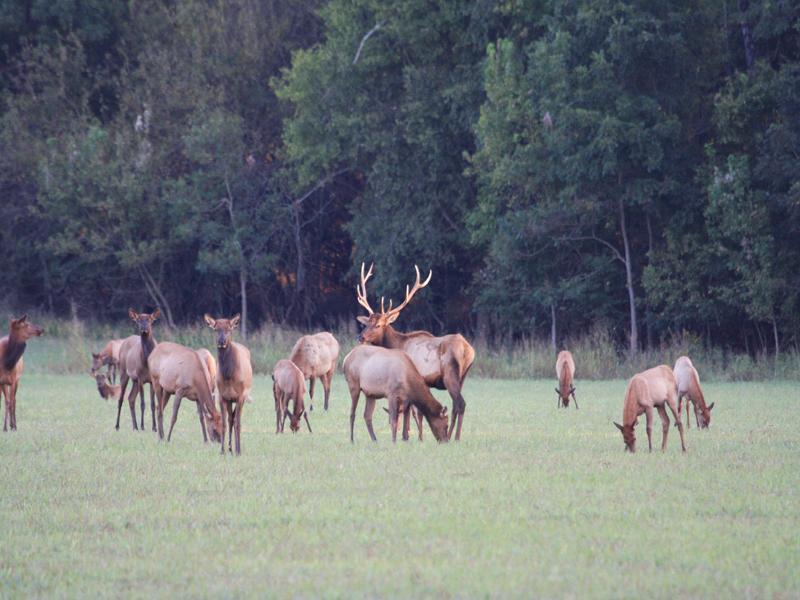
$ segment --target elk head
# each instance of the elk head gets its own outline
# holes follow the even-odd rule
[[[622,434],[625,443],[626,451],[635,452],[636,437],[635,436],[634,427],[635,423],[623,426],[615,422],[614,421],[614,425],[619,429]]]
[[[217,336],[217,348],[221,350],[227,349],[230,345],[232,340],[232,332],[240,324],[240,316],[238,313],[230,319],[216,319],[205,313],[204,319],[208,326],[216,332]]]
[[[205,419],[206,427],[209,437],[212,442],[220,442],[222,438],[223,428],[220,414],[214,414],[206,408],[204,408],[203,412]]]
[[[288,416],[290,421],[290,428],[293,433],[296,433],[300,427],[301,419],[305,413],[305,410],[298,415],[296,415],[292,412],[288,412]]]
[[[131,308],[129,308],[129,317],[136,323],[139,334],[142,337],[149,337],[152,332],[152,323],[161,316],[160,309],[157,308],[153,313],[137,313]]]
[[[44,332],[43,328],[28,321],[26,313],[18,319],[11,319],[10,324],[10,333],[13,338],[19,342],[25,342],[32,337],[37,336],[41,336]]]
[[[367,299],[366,283],[373,273],[373,264],[365,275],[365,266],[362,262],[361,269],[361,283],[356,287],[358,303],[368,312],[369,316],[358,316],[357,320],[365,327],[358,336],[358,342],[376,345],[381,345],[385,334],[390,325],[398,318],[401,311],[410,301],[418,290],[427,286],[433,276],[430,270],[427,279],[422,283],[419,269],[415,264],[416,278],[413,288],[406,287],[406,298],[399,306],[393,308],[390,298],[388,310],[384,306],[384,297],[381,298],[381,310],[378,314],[372,309]]]
[[[700,407],[697,415],[698,419],[699,426],[702,428],[708,428],[710,424],[711,412],[713,408],[715,403],[712,403],[706,407]]]
[[[428,417],[428,422],[435,439],[439,442],[449,442],[448,427],[448,421],[447,408],[443,406],[438,414]]]
[[[91,374],[94,376],[97,372],[103,365],[103,360],[101,354],[92,352],[92,361]]]

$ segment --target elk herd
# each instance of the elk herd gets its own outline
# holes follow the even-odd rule
[[[170,441],[182,400],[195,402],[204,442],[218,442],[224,454],[227,429],[228,451],[240,454],[242,418],[245,404],[252,400],[253,372],[249,348],[233,339],[240,317],[220,318],[204,315],[204,322],[214,333],[216,358],[205,348],[192,349],[174,342],[157,342],[152,329],[161,312],[139,313],[130,308],[129,315],[136,333],[124,339],[109,341],[99,353],[92,353],[92,374],[101,398],[117,400],[117,431],[129,382],[132,389],[127,397],[133,430],[145,430],[145,385],[150,385],[151,429],[164,439],[163,413],[173,395],[172,417],[166,440]],[[423,282],[417,266],[414,285],[405,289],[405,298],[397,307],[380,300],[380,312],[373,309],[368,299],[367,283],[374,271],[362,264],[356,292],[357,302],[368,314],[356,317],[363,327],[358,337],[359,344],[345,356],[342,367],[351,398],[350,438],[353,442],[356,411],[361,394],[365,395],[364,420],[371,439],[377,441],[372,422],[376,400],[386,399],[393,442],[402,415],[402,439],[409,440],[411,419],[416,423],[420,441],[423,437],[423,420],[427,422],[436,441],[460,440],[466,404],[461,390],[475,358],[475,350],[460,333],[436,336],[426,331],[398,332],[392,325],[415,295],[430,283],[432,272]],[[636,450],[635,427],[641,414],[645,415],[648,446],[651,451],[653,410],[657,410],[662,422],[662,451],[666,448],[670,421],[666,409],[672,413],[680,435],[682,450],[686,450],[681,412],[686,400],[686,420],[689,427],[689,402],[693,405],[697,427],[708,428],[713,403],[706,406],[697,371],[688,357],[681,356],[672,369],[664,364],[634,375],[627,384],[621,424],[613,423],[621,431],[627,451]],[[338,364],[340,345],[329,332],[300,336],[287,358],[276,362],[272,375],[277,434],[282,433],[288,417],[291,431],[298,432],[304,419],[308,432],[312,432],[308,412],[313,409],[315,379],[321,380],[325,411],[329,409],[332,380]],[[11,320],[8,335],[0,339],[0,392],[5,398],[4,431],[16,429],[16,398],[27,340],[43,334],[43,329],[23,317]],[[567,408],[571,399],[576,409],[575,360],[566,349],[556,356],[557,406]],[[452,401],[451,413],[431,394],[431,388],[447,391]],[[140,417],[137,423],[136,396],[140,399]]]

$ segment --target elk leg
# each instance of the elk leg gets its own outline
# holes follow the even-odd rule
[[[393,443],[396,443],[396,439],[398,419],[398,404],[397,400],[389,399],[389,422],[392,433],[392,439]]]
[[[452,437],[454,427],[456,431],[456,441],[460,440],[461,430],[466,403],[461,393],[461,383],[455,366],[451,365],[445,369],[443,377],[443,382],[452,399],[452,417],[448,434],[448,438]],[[456,427],[456,419],[458,422]]]
[[[228,449],[230,453],[233,453],[232,445],[233,443],[234,421],[234,406],[233,401],[226,403],[226,407],[228,419],[228,432],[229,436],[228,443]]]
[[[110,382],[112,385],[115,384],[116,378],[115,380],[116,372],[116,366],[114,363],[110,363],[108,369],[108,373]]]
[[[280,403],[278,395],[277,383],[273,381],[273,394],[274,402],[276,417],[276,434],[280,433],[280,420],[281,414],[280,407]]]
[[[680,413],[677,412],[677,408],[675,399],[676,398],[672,397],[667,399],[667,403],[674,417],[678,423],[679,435],[680,433],[682,451],[685,452],[686,450],[684,435],[684,430],[683,425],[680,420]],[[665,441],[664,447],[666,443]]]
[[[224,455],[225,453],[225,441],[226,419],[226,407],[227,403],[220,394],[219,405],[221,420],[221,454]]]
[[[366,396],[366,400],[364,413],[364,417],[368,431],[373,442],[378,441],[374,432],[372,421],[376,400],[376,398]]]
[[[150,393],[151,415],[151,419],[152,431],[154,432],[156,431],[155,412],[155,394],[151,380],[150,387]]]
[[[11,413],[12,421],[12,428],[15,432],[17,428],[16,419],[16,398],[18,389],[19,387],[20,381],[19,379],[11,385],[12,407],[12,415]]]
[[[139,380],[134,379],[132,388],[130,394],[128,398],[128,402],[131,414],[133,429],[138,432],[137,422],[135,412],[135,397],[138,392],[140,383],[139,384]]]
[[[141,431],[143,432],[145,431],[144,427],[145,407],[145,382],[142,383],[139,389],[140,405],[140,414],[141,412],[140,423]],[[152,382],[151,384],[151,391],[152,389]]]
[[[121,384],[120,393],[118,400],[118,411],[116,424],[115,429],[119,430],[121,410],[125,395],[128,383],[128,377],[124,370],[121,374],[120,379]]]
[[[182,397],[180,393],[176,393],[175,398],[171,423],[167,439],[168,443],[171,439],[171,434],[173,430],[175,424],[177,420],[178,412],[181,403]],[[170,396],[165,393],[165,396]]]
[[[419,441],[423,441],[423,433],[424,429],[423,424],[423,418],[422,414],[419,410],[412,406],[412,415],[417,424],[418,432],[418,437]]]
[[[332,378],[334,373],[334,369],[332,369],[324,375],[322,380],[323,384],[324,392],[324,410],[328,412],[330,394]]]
[[[350,425],[350,433],[351,443],[354,443],[354,424],[356,412],[360,394],[360,388],[358,387],[350,386],[351,402]]]
[[[197,401],[196,404],[202,432],[203,436],[204,443],[207,443],[208,441],[207,433],[205,425],[205,421],[200,401]]]
[[[652,431],[653,411],[652,407],[645,408],[646,422],[646,429],[648,441],[649,452],[652,452]]]
[[[573,402],[574,400],[576,410],[579,409],[576,397],[574,391],[573,391],[571,395],[572,395]]]
[[[4,400],[4,423],[3,432],[7,431],[8,424],[9,418],[9,401],[7,393],[4,385],[0,385],[0,400]]]
[[[241,429],[241,420],[244,403],[245,402],[244,397],[241,397],[237,404],[235,416],[236,450],[237,456],[241,454],[241,445],[240,441]]]
[[[310,409],[308,410],[313,411],[313,401],[315,381],[315,377],[312,375],[309,379],[309,396],[310,400],[309,405]]]
[[[312,428],[311,430],[310,424],[308,418],[307,411],[304,411],[303,414],[305,420],[309,431],[309,433],[313,433]]]
[[[669,429],[669,418],[663,405],[657,407],[660,416],[662,421],[662,447],[661,449],[663,453],[666,448],[667,440]]]
[[[165,390],[159,386],[157,396],[157,405],[158,429],[157,429],[159,437],[162,441],[164,439],[163,422],[163,412],[167,402],[167,394]]]
[[[403,441],[408,441],[410,437],[410,422],[409,415],[412,409],[409,403],[402,411],[403,415],[403,426],[402,437]]]

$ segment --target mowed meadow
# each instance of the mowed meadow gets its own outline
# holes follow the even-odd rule
[[[468,378],[465,390],[467,405],[462,442],[437,445],[426,428],[426,440],[392,444],[385,413],[376,410],[377,444],[370,443],[359,404],[354,445],[348,439],[350,399],[341,372],[334,379],[331,411],[323,413],[320,397],[310,418],[314,432],[275,434],[270,377],[259,374],[243,416],[242,457],[220,456],[218,444],[202,445],[194,402],[183,403],[172,442],[163,444],[150,429],[149,405],[145,432],[132,432],[128,408],[124,405],[120,431],[113,430],[117,404],[100,400],[89,375],[29,373],[22,380],[17,409],[19,431],[0,436],[0,596],[162,596],[485,597],[534,596],[557,597],[797,597],[800,592],[800,393],[796,382],[707,383],[706,399],[717,403],[709,431],[688,430],[688,453],[681,454],[677,429],[670,430],[667,452],[647,453],[643,418],[637,430],[640,452],[625,454],[621,437],[610,421],[620,419],[625,381],[576,381],[580,410],[556,410],[554,380]],[[654,446],[660,445],[661,430],[656,419]],[[450,406],[445,392],[436,396]]]

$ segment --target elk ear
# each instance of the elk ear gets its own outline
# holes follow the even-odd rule
[[[241,318],[240,314],[237,313],[231,320],[231,328],[237,328],[240,323]]]
[[[447,407],[443,407],[440,413],[440,416],[446,418],[447,416]]]
[[[129,309],[128,313],[130,318],[135,321],[137,320],[138,316],[138,315],[134,309],[130,308]]]
[[[209,327],[213,329],[215,326],[215,319],[210,316],[208,313],[204,314],[204,319],[206,323]]]
[[[100,355],[97,353],[92,352],[92,354],[91,352],[93,358],[99,358]]]
[[[397,317],[398,319],[400,313],[399,312],[388,316],[386,319],[386,324],[390,324],[397,320]]]
[[[707,407],[709,411],[710,412],[714,407],[715,403],[713,402]]]
[[[570,393],[574,393],[576,389],[574,386],[571,386]]]
[[[368,325],[369,323],[369,317],[365,316],[361,315],[363,316],[357,316],[357,321],[364,325]]]
[[[614,422],[614,425],[621,431],[623,431],[623,426],[619,424],[616,422]]]
[[[27,314],[23,314],[18,320],[19,323],[25,322],[27,319]]]
[[[150,320],[152,322],[159,318],[161,316],[161,312],[159,308],[156,308],[154,312],[151,313]]]

